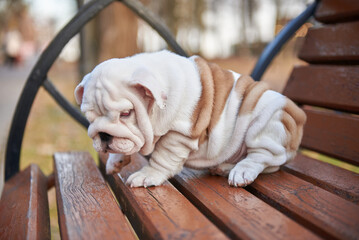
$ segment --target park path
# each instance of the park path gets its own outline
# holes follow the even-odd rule
[[[12,119],[16,106],[18,100],[21,93],[26,80],[32,68],[36,62],[37,57],[33,57],[33,58],[25,62],[20,66],[16,66],[12,67],[8,66],[0,65],[0,197],[3,186],[4,176],[4,160],[5,150],[8,134],[10,127]]]

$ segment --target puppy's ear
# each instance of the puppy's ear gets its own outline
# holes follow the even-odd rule
[[[74,93],[77,104],[80,105],[82,104],[82,100],[84,91],[84,87],[86,83],[90,77],[90,74],[87,74],[80,83],[80,85],[79,83],[75,89]]]
[[[165,101],[167,100],[167,96],[165,92],[163,91],[159,81],[156,81],[156,80],[152,73],[151,73],[146,69],[139,69],[133,74],[132,78],[131,85],[136,88],[145,99],[150,99],[150,101],[154,101],[161,109],[165,109],[166,105]]]

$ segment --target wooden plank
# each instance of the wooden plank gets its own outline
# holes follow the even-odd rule
[[[247,187],[251,192],[260,197],[283,212],[295,219],[303,225],[309,228],[328,239],[336,238],[337,239],[356,239],[359,235],[359,206],[351,202],[345,200],[333,194],[283,171],[279,171],[272,174],[264,174],[259,176],[254,183]]]
[[[299,58],[310,63],[342,63],[357,64],[359,61],[359,21],[354,22],[344,23],[334,25],[330,25],[323,27],[309,29],[302,48],[299,54]]]
[[[338,167],[310,158],[301,154],[298,154],[295,159],[290,162],[282,167],[282,171],[283,170],[292,174],[300,178],[324,189],[345,199],[353,202],[359,205],[359,174],[354,173]]]
[[[341,66],[312,65],[308,66],[295,67],[287,83],[284,94],[293,100],[298,103],[323,107],[351,112],[355,113],[359,113],[359,66]]]
[[[302,146],[334,157],[350,163],[352,164],[359,165],[359,117],[343,113],[322,111],[316,109],[304,108],[307,115],[307,122],[304,128],[304,133],[302,142]]]
[[[0,202],[0,239],[50,239],[50,228],[49,211],[47,193],[47,182],[45,177],[37,165],[30,165],[30,166],[16,175],[6,182]]]
[[[143,167],[148,163],[144,158],[137,154],[131,156],[131,163],[123,168],[120,174],[108,175],[106,177],[123,209],[132,224],[140,239],[228,239],[224,233],[223,233],[213,224],[179,192],[167,181],[161,186],[145,188],[131,188],[125,184],[126,180],[129,175]],[[101,160],[101,170],[105,173],[105,160]]]
[[[62,239],[136,239],[133,232],[101,175],[90,154],[85,152],[72,152],[70,153],[57,153],[54,155],[55,175],[56,193],[58,208],[60,230]]]
[[[359,4],[358,0],[321,0],[319,3],[315,13],[315,18],[319,21],[325,23],[333,23],[359,20]]]
[[[227,232],[232,239],[317,239],[318,237],[306,229],[242,188],[229,187],[227,178],[217,176],[213,176],[193,170],[185,169],[171,181],[186,197],[212,220],[222,231]]]

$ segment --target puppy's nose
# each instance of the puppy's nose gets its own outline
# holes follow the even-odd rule
[[[100,132],[99,134],[101,141],[106,142],[110,141],[112,138],[112,136],[104,132]]]

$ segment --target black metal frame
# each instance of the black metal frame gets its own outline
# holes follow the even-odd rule
[[[318,1],[316,1],[310,5],[297,17],[288,23],[278,34],[274,39],[274,40],[267,45],[257,62],[251,74],[251,76],[254,80],[259,81],[274,57],[278,54],[282,47],[293,35],[311,16],[313,16],[318,3]]]
[[[90,125],[77,108],[68,102],[59,92],[47,77],[47,73],[62,50],[71,38],[80,31],[82,27],[96,15],[100,11],[116,0],[93,0],[82,7],[72,19],[57,35],[42,54],[30,74],[23,89],[14,114],[9,134],[6,151],[5,160],[5,179],[7,180],[19,171],[20,157],[20,152],[25,128],[30,111],[35,97],[40,87],[43,86],[46,90],[64,110],[82,125],[86,128]],[[290,37],[313,13],[317,3],[315,2],[304,11],[300,16],[293,20],[288,25],[291,27],[285,27],[275,40],[267,46],[252,73],[254,79],[258,81],[273,58],[278,52],[282,46]],[[162,24],[156,16],[149,11],[137,0],[117,0],[124,4],[145,21],[160,34],[171,48],[177,53],[183,56],[187,56],[186,52],[177,43],[166,26]]]

